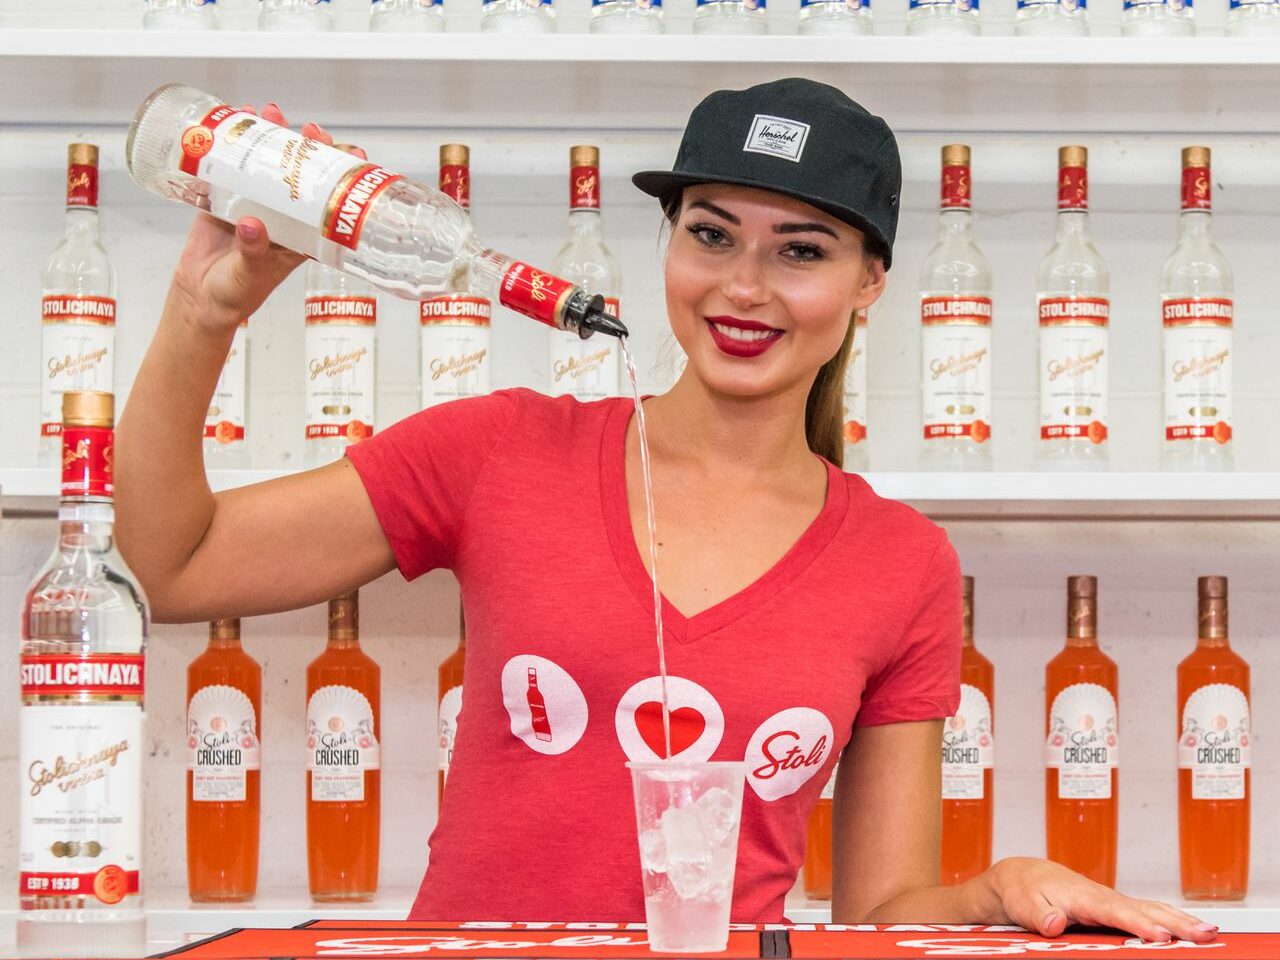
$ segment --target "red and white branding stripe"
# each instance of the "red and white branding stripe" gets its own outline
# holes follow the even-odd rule
[[[116,300],[112,298],[92,296],[53,295],[42,297],[42,323],[79,323],[109,325],[114,325],[116,318]]]
[[[1162,305],[1163,323],[1165,327],[1172,327],[1194,325],[1210,325],[1228,327],[1232,325],[1234,312],[1233,300],[1226,298],[1185,298],[1165,300]]]
[[[117,866],[109,865],[95,872],[83,873],[57,872],[20,872],[20,895],[46,895],[59,896],[72,895],[91,896],[105,904],[111,905],[121,902],[126,896],[138,894],[140,889],[140,876],[137,870],[127,871]]]
[[[988,297],[966,296],[946,296],[942,297],[923,297],[921,303],[921,322],[926,325],[941,324],[959,324],[990,325],[992,318],[992,300]]]
[[[21,692],[23,697],[34,696],[117,695],[124,697],[142,697],[144,689],[144,657],[140,654],[96,654],[87,656],[53,655],[23,656],[20,661]]]
[[[304,302],[305,322],[311,324],[339,323],[344,324],[372,325],[376,324],[377,300],[373,297],[314,296],[306,298]]]
[[[191,176],[198,176],[200,160],[212,150],[214,143],[214,129],[238,110],[228,105],[220,105],[212,110],[201,120],[200,124],[187,128],[181,138],[182,157],[179,164],[181,171]]]
[[[980,419],[969,423],[951,423],[929,424],[924,426],[923,433],[925,439],[954,438],[963,437],[970,438],[980,443],[984,442],[990,438],[990,426]]]
[[[305,433],[306,439],[326,439],[345,438],[354,443],[372,436],[374,432],[373,425],[357,420],[352,420],[347,422],[337,423],[326,423],[310,424],[306,426]]]
[[[208,439],[215,439],[220,443],[227,443],[245,439],[245,428],[224,420],[217,423],[205,423],[203,436]]]
[[[490,301],[485,298],[466,295],[446,295],[422,301],[420,305],[420,323],[424,326],[439,324],[444,325],[465,325],[490,326],[492,307]]]
[[[350,249],[356,249],[364,221],[373,202],[386,188],[402,177],[374,164],[368,164],[356,170],[338,197],[332,199],[331,214],[322,231],[326,238]]]
[[[1099,444],[1106,440],[1108,435],[1107,427],[1098,420],[1087,424],[1054,424],[1041,427],[1041,440],[1050,440],[1074,438],[1086,438],[1095,444]]]
[[[1231,441],[1233,432],[1229,425],[1222,421],[1212,424],[1191,424],[1171,426],[1166,428],[1166,440],[1173,441],[1195,439],[1212,439],[1223,446]]]
[[[1065,324],[1107,326],[1109,321],[1110,302],[1108,298],[1098,297],[1040,297],[1038,309],[1040,326],[1047,326]]]

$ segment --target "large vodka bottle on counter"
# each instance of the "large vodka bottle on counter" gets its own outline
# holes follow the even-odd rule
[[[68,391],[62,395],[62,497],[58,513],[59,537],[52,554],[25,593],[20,651],[21,705],[17,714],[18,768],[21,785],[18,814],[19,878],[18,953],[33,957],[137,957],[145,953],[142,880],[144,725],[144,655],[149,616],[143,592],[116,548],[113,535],[113,401],[110,392]]]
[[[604,300],[550,274],[482,246],[465,211],[438,190],[233,107],[208,94],[178,83],[158,88],[138,110],[129,133],[125,154],[132,177],[141,185],[165,197],[198,207],[230,223],[246,215],[261,218],[275,242],[404,297],[419,300],[442,293],[461,280],[471,290],[540,322],[587,337],[596,330],[624,336],[627,328],[606,312]]]

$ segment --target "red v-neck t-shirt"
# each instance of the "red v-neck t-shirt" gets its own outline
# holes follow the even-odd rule
[[[450,568],[460,581],[468,629],[463,700],[443,808],[430,842],[429,866],[410,917],[437,920],[644,920],[644,908],[628,760],[657,760],[663,743],[651,584],[632,531],[626,495],[624,445],[633,404],[622,398],[586,403],[513,389],[424,410],[348,450],[405,578],[412,579],[434,568]],[[692,618],[663,603],[674,754],[679,758],[748,761],[732,916],[739,921],[777,922],[804,857],[806,821],[855,726],[947,717],[958,709],[962,595],[958,562],[944,532],[907,506],[877,497],[861,478],[829,465],[826,504],[779,563],[742,591]],[[530,707],[540,693],[546,712]]]

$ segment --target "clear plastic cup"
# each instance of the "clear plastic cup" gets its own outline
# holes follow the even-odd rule
[[[727,945],[746,766],[745,762],[693,762],[657,761],[626,764],[632,773],[649,945],[652,951],[667,953],[706,953],[724,951]]]

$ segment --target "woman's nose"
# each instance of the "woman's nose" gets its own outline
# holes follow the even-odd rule
[[[756,253],[745,251],[733,258],[723,282],[723,291],[726,297],[737,306],[745,308],[755,306],[765,302],[770,298],[767,272]]]

